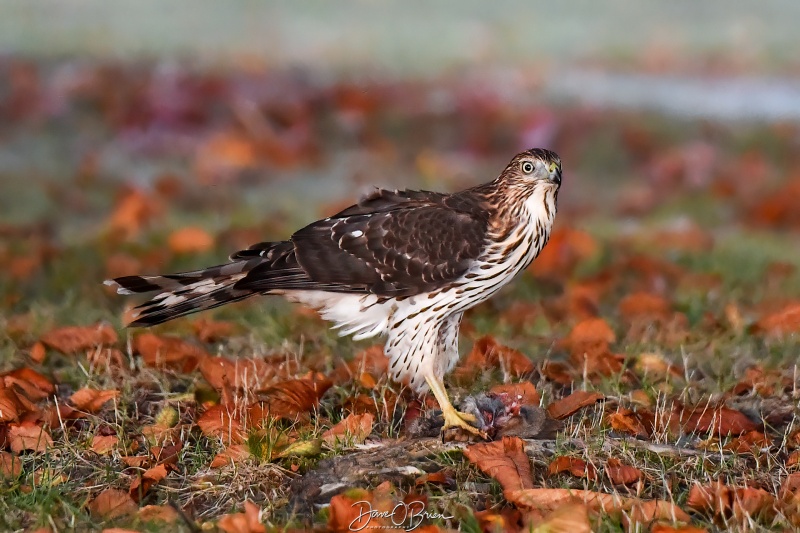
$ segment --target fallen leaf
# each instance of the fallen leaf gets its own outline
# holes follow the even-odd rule
[[[155,197],[146,194],[138,189],[128,188],[123,191],[117,201],[112,214],[107,223],[110,232],[120,235],[125,239],[129,239],[137,235],[146,223],[155,217],[161,210],[161,205]]]
[[[9,422],[18,420],[20,415],[26,411],[26,410],[15,391],[9,388],[0,388],[0,423]]]
[[[538,277],[562,279],[569,276],[572,271],[579,263],[592,257],[598,252],[599,246],[593,237],[585,232],[569,228],[560,228],[552,232],[547,246],[542,251],[530,267],[531,272]]]
[[[740,435],[747,432],[757,430],[758,426],[741,412],[727,407],[698,406],[693,409],[685,409],[680,418],[685,432],[712,433],[720,436],[735,435]]]
[[[46,349],[44,344],[40,341],[35,343],[31,348],[29,356],[34,363],[40,364],[44,361],[46,354]]]
[[[730,487],[717,480],[706,485],[694,484],[690,490],[685,506],[714,518],[723,519],[733,517],[739,520],[750,518],[756,518],[762,515],[766,518],[771,518],[775,513],[775,498],[764,490],[750,487]]]
[[[206,410],[196,423],[203,433],[208,436],[218,438],[228,445],[233,444],[239,444],[243,442],[245,438],[240,422],[227,408],[221,405],[216,405]]]
[[[118,341],[118,337],[114,329],[105,324],[99,324],[92,326],[75,326],[58,328],[50,331],[42,336],[40,340],[43,344],[50,348],[65,354],[72,354],[76,353],[100,346],[106,346],[114,344]]]
[[[25,451],[43,452],[53,445],[53,441],[48,431],[42,427],[37,425],[25,423],[20,425],[12,425],[8,427],[8,434],[7,439],[13,452],[18,453]]]
[[[374,417],[371,413],[355,414],[351,414],[331,428],[324,432],[322,436],[323,441],[330,446],[334,446],[338,442],[349,444],[363,444],[366,439],[372,431],[374,421]]]
[[[163,337],[150,333],[144,333],[135,337],[133,344],[135,351],[141,354],[146,365],[153,367],[164,367],[184,372],[190,372],[196,368],[200,360],[209,356],[207,352],[201,348],[174,337]]]
[[[497,480],[505,491],[532,488],[533,484],[530,462],[524,450],[524,441],[517,437],[505,437],[500,441],[474,444],[467,447],[464,451],[465,456],[482,471]]]
[[[781,337],[800,332],[800,302],[787,303],[783,308],[763,316],[752,327],[753,332],[765,335],[771,337]]]
[[[504,492],[506,499],[520,508],[545,511],[551,511],[572,503],[584,503],[592,512],[603,512],[608,514],[622,511],[630,513],[632,518],[639,522],[648,522],[658,519],[690,522],[690,517],[677,506],[667,501],[655,500],[644,500],[637,498],[620,496],[619,494],[609,494],[585,490],[537,488]]]
[[[605,464],[604,471],[613,485],[631,485],[641,480],[644,476],[641,470],[632,466],[623,464],[622,462],[615,458],[609,458]]]
[[[129,491],[131,498],[137,503],[141,501],[153,485],[157,484],[167,476],[169,472],[168,466],[163,463],[149,469],[132,481]]]
[[[108,520],[134,514],[138,511],[138,507],[128,493],[117,489],[109,488],[104,490],[88,503],[88,508],[91,514]]]
[[[79,410],[91,413],[95,413],[100,411],[106,403],[111,401],[119,397],[121,391],[115,390],[98,390],[87,388],[83,388],[73,394],[70,398],[71,403]]]
[[[597,471],[594,465],[578,458],[566,456],[560,456],[551,461],[548,467],[548,475],[553,475],[564,472],[569,472],[572,476],[593,480],[597,480]]]
[[[199,370],[208,383],[217,390],[221,390],[227,385],[237,390],[243,390],[253,392],[259,392],[264,391],[275,382],[278,377],[274,366],[262,358],[241,358],[233,360],[222,357],[207,357],[200,359]]]
[[[266,533],[266,528],[261,522],[261,512],[259,507],[247,499],[244,503],[244,513],[235,513],[223,515],[218,522],[217,526],[226,533]]]
[[[673,526],[669,524],[661,523],[654,523],[650,529],[650,533],[708,533],[708,530],[704,528],[700,528],[689,525],[685,525]]]
[[[494,337],[486,335],[475,342],[471,351],[454,372],[454,377],[461,382],[471,381],[483,370],[499,367],[510,376],[518,377],[535,371],[535,366],[529,358],[520,352],[509,347],[499,344]]]
[[[548,514],[543,521],[533,524],[529,531],[532,533],[591,533],[592,529],[589,517],[589,510],[587,506],[581,503],[569,503]]]
[[[552,418],[559,420],[565,419],[584,407],[592,405],[605,398],[603,395],[597,392],[581,391],[576,391],[568,396],[552,403],[546,408]]]
[[[208,251],[214,247],[214,239],[208,232],[201,228],[197,227],[186,227],[177,230],[171,233],[168,238],[168,247],[177,254],[202,253]]]
[[[16,478],[22,473],[22,463],[20,457],[4,451],[0,451],[0,478]]]
[[[617,411],[606,416],[606,423],[610,425],[613,430],[630,434],[639,438],[648,439],[652,433],[652,427],[649,428],[636,413],[630,409],[619,407]]]
[[[573,357],[582,356],[589,356],[600,353],[605,353],[609,351],[609,347],[616,339],[616,335],[606,321],[601,318],[590,318],[580,322],[573,327],[564,343]]]
[[[672,315],[672,305],[664,298],[655,294],[644,292],[636,292],[626,296],[620,300],[618,309],[621,316],[626,322],[631,322],[635,320],[645,320],[649,321],[660,320],[666,320]]]
[[[216,342],[229,337],[238,329],[237,323],[226,321],[216,321],[205,318],[201,318],[192,323],[192,327],[197,337],[203,342],[209,343]]]
[[[261,409],[271,417],[284,418],[293,420],[317,407],[322,396],[333,384],[327,380],[316,380],[304,378],[285,381],[275,385],[264,392],[265,399],[261,403]]]
[[[541,399],[533,383],[527,381],[517,383],[496,385],[490,389],[489,394],[502,395],[509,397],[510,403],[518,404],[520,406],[539,406]]]
[[[379,377],[387,374],[389,361],[384,352],[383,346],[379,345],[374,345],[362,351],[355,356],[352,361],[341,364],[330,374],[329,378],[334,384],[343,385],[350,381],[355,377],[359,377],[366,373],[374,377]]]
[[[95,435],[92,440],[91,450],[100,455],[105,455],[111,452],[117,447],[119,440],[117,436],[113,435]]]
[[[169,524],[173,524],[177,522],[181,519],[180,515],[176,509],[169,505],[148,505],[139,509],[137,515],[140,520],[144,522],[163,522]]]
[[[248,446],[244,444],[235,444],[230,446],[229,446],[215,456],[210,465],[211,468],[219,468],[240,463],[252,457],[252,455]]]

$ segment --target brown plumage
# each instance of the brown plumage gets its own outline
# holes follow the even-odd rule
[[[106,283],[118,285],[121,294],[163,291],[137,308],[131,326],[148,326],[259,294],[278,294],[313,307],[347,333],[359,339],[381,334],[388,336],[386,347],[395,379],[407,379],[413,388],[421,391],[430,386],[441,403],[448,402],[440,378],[458,360],[457,335],[463,311],[485,300],[530,264],[548,240],[555,214],[557,195],[561,180],[560,158],[549,150],[533,149],[516,155],[497,179],[489,183],[451,194],[422,191],[398,191],[378,190],[340,213],[302,228],[285,241],[260,243],[230,256],[230,263],[191,272],[161,276],[125,276]],[[451,414],[445,418],[459,426]]]

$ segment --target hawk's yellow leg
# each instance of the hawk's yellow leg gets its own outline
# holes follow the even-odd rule
[[[451,403],[449,399],[442,380],[432,376],[426,376],[426,381],[438,403],[443,413],[444,422],[443,431],[451,427],[458,427],[487,440],[487,435],[482,431],[471,424],[477,422],[476,418],[470,414],[457,411]]]

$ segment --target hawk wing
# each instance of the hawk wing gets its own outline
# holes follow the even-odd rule
[[[463,275],[480,253],[484,245],[488,223],[488,214],[477,200],[457,195],[410,191],[377,191],[359,203],[329,218],[313,223],[291,236],[295,265],[292,287],[345,292],[367,292],[385,296],[411,296],[432,290]],[[275,272],[266,265],[254,268],[236,284],[236,288],[264,291],[277,288]]]

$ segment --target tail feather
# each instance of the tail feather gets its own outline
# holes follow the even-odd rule
[[[130,294],[163,291],[150,300],[134,308],[128,318],[130,327],[143,327],[155,325],[175,318],[244,299],[258,293],[251,290],[234,288],[235,283],[246,276],[248,271],[259,262],[239,261],[232,263],[197,271],[161,276],[127,276],[105,281],[106,285],[116,285],[118,294]]]

